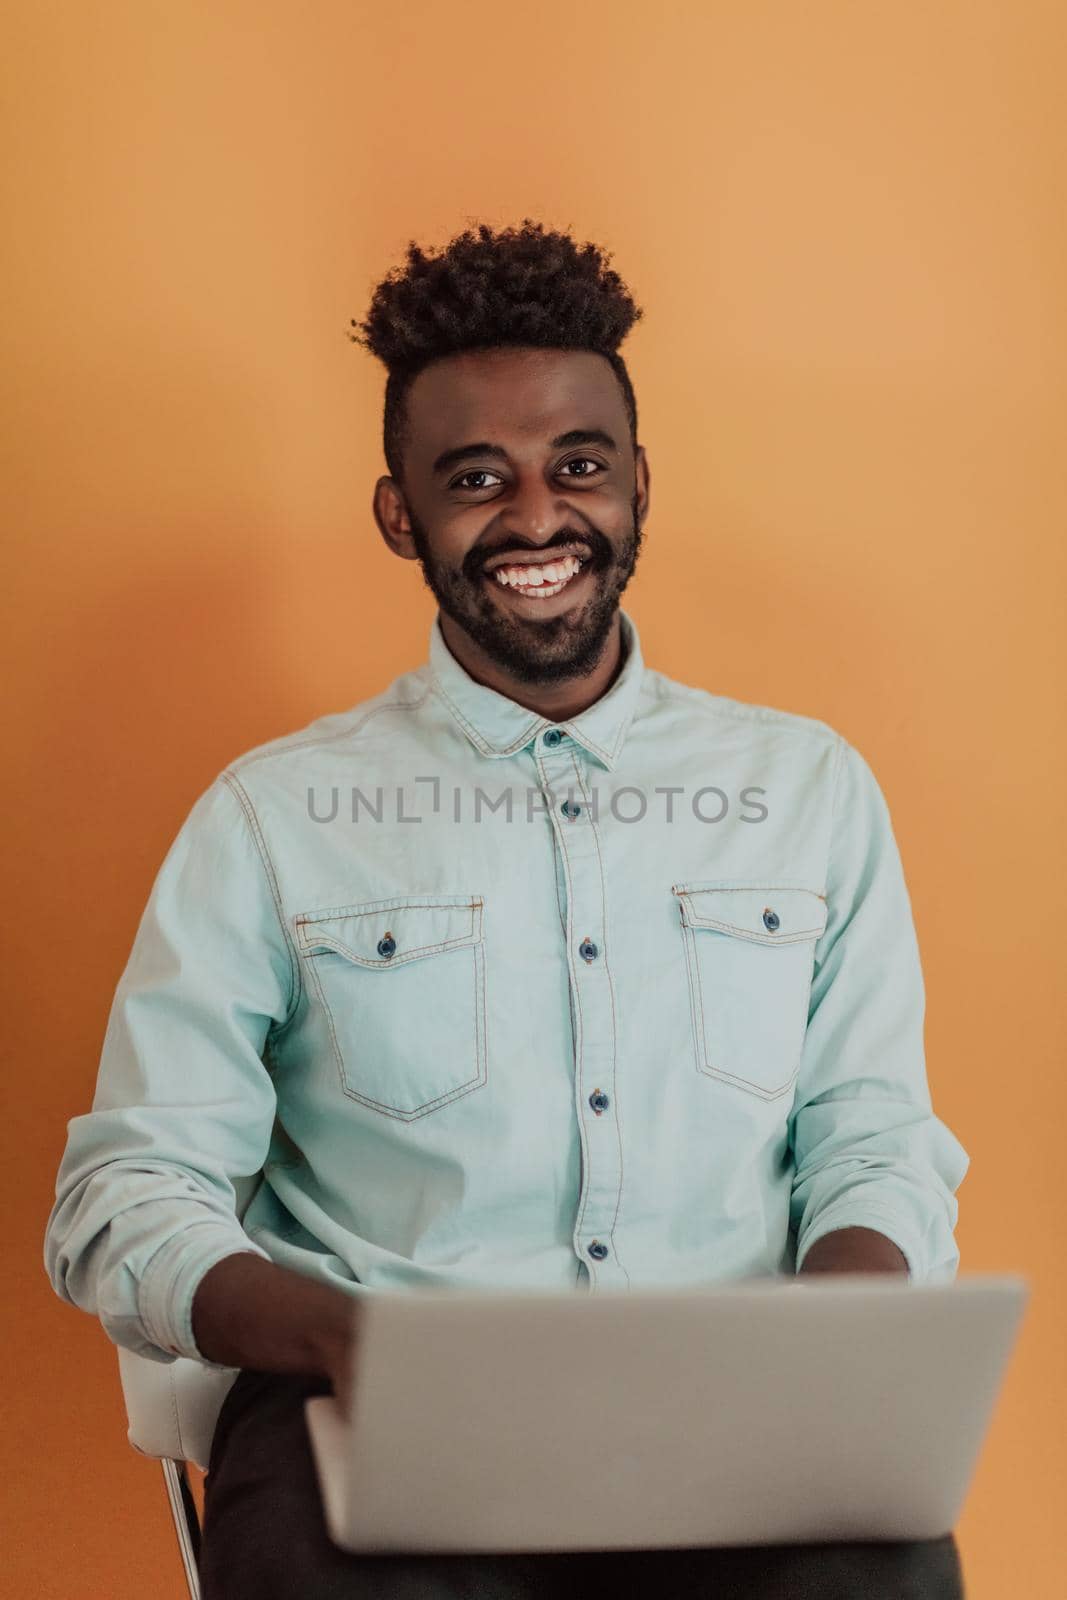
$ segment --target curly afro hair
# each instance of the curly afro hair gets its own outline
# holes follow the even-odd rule
[[[390,474],[403,484],[403,459],[407,443],[406,395],[415,376],[431,362],[454,353],[502,347],[534,347],[597,352],[609,361],[621,386],[634,446],[637,434],[637,409],[632,384],[618,348],[642,313],[616,272],[606,267],[611,255],[588,243],[579,248],[568,234],[550,231],[526,217],[520,229],[508,228],[495,233],[486,223],[456,236],[440,254],[428,255],[412,240],[404,267],[395,268],[375,290],[365,322],[352,321],[348,338],[370,350],[387,368],[383,426],[384,453]]]

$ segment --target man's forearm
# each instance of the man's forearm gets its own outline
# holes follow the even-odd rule
[[[883,1234],[865,1227],[853,1226],[831,1231],[816,1242],[807,1254],[798,1273],[819,1272],[908,1272],[908,1263],[900,1249]]]
[[[198,1348],[206,1360],[226,1366],[270,1372],[334,1376],[339,1362],[344,1362],[353,1330],[358,1303],[343,1291],[277,1265],[248,1250],[225,1257],[206,1272],[195,1292],[192,1311],[192,1330]]]

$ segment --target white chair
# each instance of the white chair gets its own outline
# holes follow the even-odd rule
[[[191,1600],[200,1600],[199,1563],[201,1528],[186,1469],[188,1461],[207,1472],[215,1429],[225,1397],[237,1378],[239,1368],[212,1369],[198,1361],[180,1357],[168,1363],[154,1361],[117,1346],[120,1376],[128,1418],[128,1441],[139,1454],[160,1460]],[[263,1177],[263,1172],[234,1180],[238,1219],[242,1219]]]
[[[128,1417],[128,1441],[139,1454],[160,1459],[191,1600],[201,1600],[198,1570],[201,1529],[187,1473],[188,1461],[207,1471],[214,1430],[225,1396],[239,1374],[237,1369],[211,1370],[198,1361],[182,1358],[168,1364],[155,1362],[124,1348],[118,1349],[120,1375]]]

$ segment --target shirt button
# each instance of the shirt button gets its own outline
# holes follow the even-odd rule
[[[577,818],[580,814],[582,809],[580,805],[569,800],[565,800],[560,807],[561,813],[568,819],[572,819]]]
[[[561,743],[563,736],[562,732],[557,728],[550,728],[543,734],[543,745],[550,747],[556,747]]]
[[[597,1260],[603,1260],[608,1256],[609,1252],[607,1245],[599,1241],[594,1240],[588,1247],[588,1252],[590,1256]]]
[[[599,1112],[607,1108],[610,1103],[607,1095],[600,1091],[597,1091],[589,1096],[589,1103],[594,1110]]]
[[[593,961],[599,954],[597,945],[588,939],[584,939],[579,948],[579,952],[584,959],[588,962]]]
[[[393,955],[396,949],[396,943],[389,932],[378,943],[377,948],[379,955],[383,957],[389,957]]]
[[[771,908],[766,908],[763,913],[763,921],[768,930],[773,931],[777,929],[780,924],[780,920],[777,914]]]

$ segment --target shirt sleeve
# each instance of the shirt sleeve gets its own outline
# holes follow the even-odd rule
[[[295,977],[271,873],[247,799],[238,781],[224,773],[197,799],[163,861],[140,922],[129,959],[112,1001],[91,1111],[70,1119],[44,1239],[44,1264],[53,1287],[61,1299],[97,1316],[113,1343],[160,1362],[190,1356],[213,1368],[196,1347],[191,1326],[192,1296],[209,1268],[227,1255],[246,1250],[271,1259],[245,1232],[238,1217],[234,1179],[257,1175],[266,1160],[277,1106],[274,1085],[263,1054],[271,1028],[287,1020]]]
[[[885,799],[865,759],[842,739],[836,780],[827,887],[827,921],[815,951],[808,1026],[788,1132],[796,1166],[789,1210],[796,1239],[796,1271],[815,1242],[835,1229],[859,1225],[880,1231],[897,1245],[907,1260],[910,1281],[952,1280],[960,1259],[954,1236],[959,1207],[954,1195],[969,1167],[969,1154],[932,1109],[924,1057],[924,984],[909,897]]]

